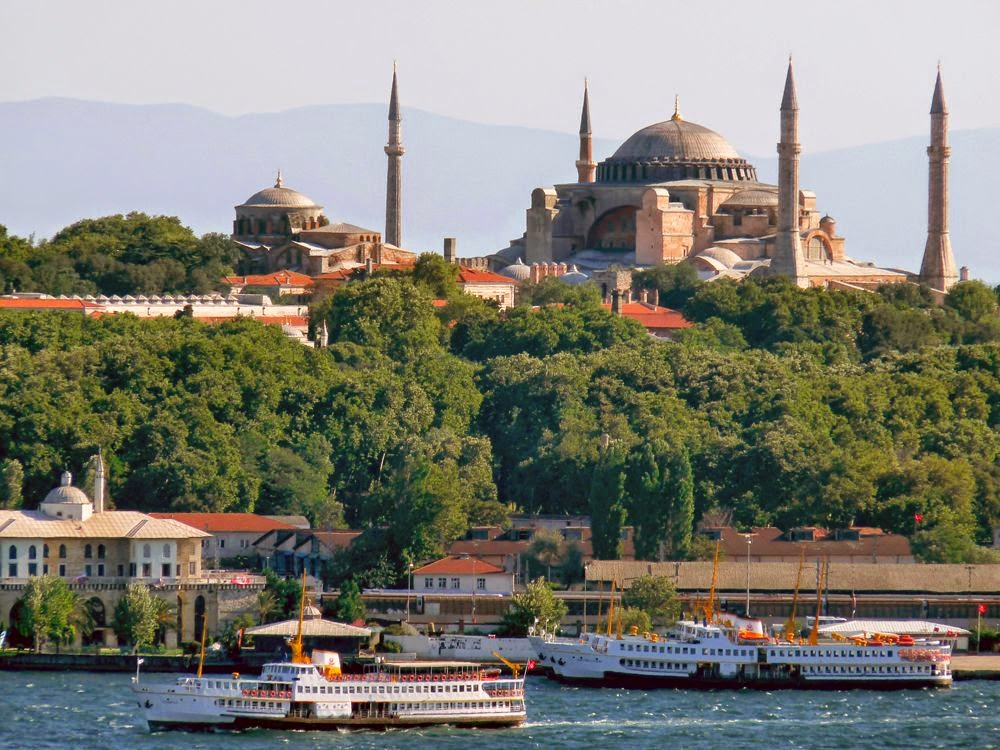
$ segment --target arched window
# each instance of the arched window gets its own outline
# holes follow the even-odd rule
[[[827,255],[824,243],[822,241],[819,237],[815,236],[809,240],[806,249],[806,257],[808,260],[819,261],[823,261],[827,260]]]
[[[67,556],[67,552],[65,544],[60,544],[59,546],[58,555],[60,559],[65,559]]]
[[[93,556],[92,544],[86,544],[84,550],[84,557],[87,559],[91,559]]]
[[[151,545],[147,543],[143,545],[143,558],[151,558]]]
[[[47,544],[43,544],[43,557],[47,559],[49,556],[49,548]]]
[[[17,560],[17,550],[16,546],[12,545],[9,548],[9,560]]]
[[[31,545],[28,549],[28,556],[29,560],[35,560],[37,557],[37,549],[35,545]]]
[[[101,544],[98,547],[98,559],[105,559],[106,555],[106,549],[105,545]]]
[[[163,546],[163,557],[166,558],[170,558],[170,544],[166,542]]]

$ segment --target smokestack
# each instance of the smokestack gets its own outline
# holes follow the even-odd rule
[[[457,252],[456,250],[457,242],[456,238],[444,238],[443,253],[445,261],[450,264],[455,264],[457,261]]]
[[[96,457],[94,484],[94,494],[93,496],[95,513],[103,513],[105,504],[105,472],[103,460],[101,452],[99,452]]]

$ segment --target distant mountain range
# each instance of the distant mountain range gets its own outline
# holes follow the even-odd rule
[[[286,182],[323,205],[331,221],[343,220],[380,230],[384,223],[386,108],[384,104],[330,105],[232,117],[189,106],[172,104],[140,106],[61,99],[0,104],[0,218],[13,234],[48,236],[77,219],[133,210],[176,215],[198,232],[230,231],[234,206],[272,182],[280,166]],[[443,236],[457,236],[460,256],[494,252],[524,232],[524,216],[532,188],[575,179],[576,135],[534,129],[478,124],[406,108],[404,112],[404,244],[412,249],[440,251]],[[926,139],[916,137],[803,156],[802,185],[817,192],[820,210],[836,217],[850,256],[894,267],[918,269],[926,231]],[[951,191],[952,242],[959,265],[969,265],[975,276],[1000,282],[1000,239],[992,231],[994,170],[1000,163],[1000,128],[954,132]],[[776,180],[776,157],[749,157],[764,181]],[[600,160],[615,151],[616,141],[595,140],[595,156]],[[724,133],[726,123],[706,123]]]

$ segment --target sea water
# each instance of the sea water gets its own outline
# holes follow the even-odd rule
[[[1000,682],[974,681],[956,683],[952,689],[925,689],[891,692],[863,691],[652,691],[563,687],[541,677],[530,676],[527,684],[528,722],[520,728],[501,730],[463,730],[444,728],[367,733],[276,731],[257,730],[238,733],[149,732],[129,688],[130,674],[0,672],[0,749],[120,750],[147,749],[180,750],[235,750],[404,748],[410,750],[474,750],[531,748],[601,750],[699,750],[706,747],[728,750],[828,749],[833,750],[955,748],[988,750],[1000,748]],[[142,677],[145,682],[173,681],[172,675],[149,674]]]

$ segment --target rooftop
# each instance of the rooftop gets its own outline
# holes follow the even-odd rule
[[[307,619],[302,622],[302,632],[304,637],[347,637],[368,638],[371,634],[371,630],[367,628],[362,628],[347,624],[323,619]],[[293,619],[250,628],[246,629],[246,634],[252,636],[275,636],[290,637],[296,635],[299,623],[297,619]]]
[[[210,534],[175,520],[155,518],[150,515],[134,511],[108,511],[97,513],[82,521],[77,520],[52,518],[39,511],[0,510],[0,538],[101,538],[170,539],[206,537]]]
[[[454,575],[505,574],[504,569],[474,557],[458,556],[449,556],[412,570],[413,574],[428,574]]]
[[[262,533],[276,529],[293,529],[297,527],[282,521],[250,513],[210,513],[195,512],[169,513],[155,512],[150,514],[153,518],[173,520],[203,531],[211,533],[236,533],[240,532],[255,533]]]

